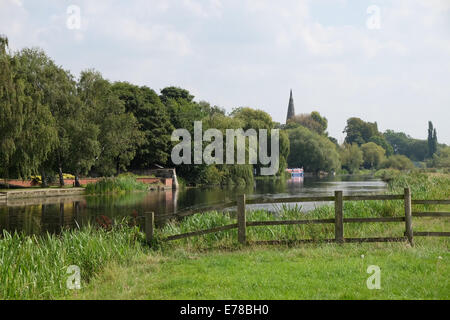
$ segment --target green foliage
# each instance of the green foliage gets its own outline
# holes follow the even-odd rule
[[[190,94],[190,92],[189,91],[178,87],[172,87],[167,87],[161,90],[161,98],[165,104],[169,99],[179,100],[183,100],[189,102],[193,102],[194,96]]]
[[[159,164],[163,165],[167,164],[170,156],[170,152],[171,142],[170,137],[174,128],[171,123],[169,114],[166,108],[161,101],[159,96],[151,89],[145,86],[140,87],[124,82],[115,82],[112,87],[113,91],[125,105],[126,112],[132,112],[138,121],[140,126],[139,130],[144,134],[145,138],[143,143],[137,150],[136,156],[131,163],[132,167],[137,168],[147,168],[154,164]]]
[[[21,82],[15,81],[13,69],[15,62],[10,56],[7,51],[8,43],[8,39],[4,37],[0,37],[0,175],[7,178],[11,169],[13,156],[16,150],[16,141],[22,131],[24,123],[24,115],[22,107],[23,96],[23,86]]]
[[[379,146],[380,146],[385,150],[385,154],[386,156],[390,156],[394,154],[394,150],[392,146],[387,142],[386,138],[382,135],[375,135],[377,136],[372,136],[369,141],[369,142],[373,142]]]
[[[145,184],[137,181],[134,175],[124,174],[117,177],[107,178],[103,178],[95,183],[89,183],[86,187],[86,193],[91,194],[121,194],[128,193],[136,191],[144,191],[148,190],[148,186]]]
[[[390,168],[400,170],[410,170],[414,168],[414,165],[410,159],[403,155],[394,155],[389,157],[381,163],[380,167],[383,168]]]
[[[272,118],[268,113],[261,110],[258,110],[247,107],[240,107],[242,108],[237,108],[232,111],[230,115],[235,119],[242,120],[244,125],[243,128],[244,130],[253,129],[257,130],[261,129],[265,129],[269,130],[273,128],[274,124]]]
[[[63,185],[63,172],[71,172],[78,179],[80,175],[92,173],[108,176],[117,174],[130,168],[147,168],[155,163],[171,167],[170,155],[173,144],[170,140],[171,132],[176,128],[186,129],[193,135],[194,121],[202,121],[204,131],[210,128],[219,129],[225,135],[225,129],[268,129],[269,139],[273,129],[280,129],[280,154],[278,175],[283,175],[287,166],[304,167],[307,172],[336,171],[342,169],[352,173],[358,171],[363,163],[366,168],[391,167],[405,169],[412,168],[411,163],[401,157],[392,157],[393,154],[406,156],[417,163],[432,155],[426,164],[440,168],[448,168],[448,151],[437,143],[436,129],[429,123],[429,141],[410,138],[407,134],[390,131],[380,134],[376,123],[367,122],[354,117],[347,120],[345,146],[339,147],[336,139],[327,136],[328,120],[318,112],[292,117],[285,126],[275,123],[267,112],[247,107],[236,108],[228,116],[223,109],[204,101],[197,102],[188,90],[173,86],[162,89],[160,95],[146,86],[138,86],[125,82],[111,83],[94,70],[82,71],[78,83],[67,70],[59,66],[40,49],[25,49],[12,55],[7,51],[8,39],[0,36],[0,177],[26,177],[40,173],[43,184],[53,178],[55,171],[59,173],[60,181]],[[249,184],[262,168],[261,164],[234,166],[218,164],[209,165],[176,165],[177,173],[189,184]],[[383,148],[388,159],[383,160]]]
[[[415,199],[446,199],[450,191],[450,177],[444,175],[432,176],[415,172],[407,174],[391,169],[377,171],[377,176],[389,181],[387,194],[400,194],[404,192],[404,188],[409,187]],[[334,224],[327,225],[305,224],[299,225],[253,227],[247,228],[247,236],[249,241],[266,240],[280,240],[311,239],[320,240],[334,238]],[[160,239],[173,235],[219,227],[236,223],[236,218],[233,212],[209,212],[189,216],[180,221],[172,221],[157,232],[157,237]],[[324,205],[307,212],[303,211],[301,206],[282,205],[275,208],[277,212],[270,212],[266,210],[247,210],[247,221],[260,221],[318,219],[333,219],[335,214],[333,205]],[[344,201],[345,216],[349,218],[364,217],[399,217],[404,216],[403,201]],[[237,233],[235,228],[231,230],[182,239],[172,242],[164,243],[161,247],[173,249],[182,247],[186,249],[203,250],[207,248],[217,248],[235,246],[237,242]],[[404,224],[395,225],[387,223],[372,224],[362,223],[352,223],[346,225],[346,237],[353,237],[358,238],[391,236],[404,233]],[[427,221],[423,220],[413,222],[420,227],[421,223],[427,226],[443,228],[441,220]]]
[[[396,169],[393,169],[389,168],[387,169],[381,169],[376,172],[375,171],[374,177],[381,179],[384,181],[388,182],[392,180],[400,174],[400,171]]]
[[[55,119],[51,112],[50,105],[56,102],[51,99],[52,86],[55,82],[53,79],[54,65],[52,61],[47,57],[43,51],[36,49],[24,49],[14,55],[14,66],[15,82],[20,84],[22,98],[13,106],[19,120],[17,124],[12,123],[11,126],[21,126],[20,133],[14,140],[15,152],[10,160],[13,164],[14,175],[20,177],[25,177],[38,172],[44,162],[49,158],[51,153],[57,145],[58,134]]]
[[[288,121],[287,128],[292,128],[298,125],[308,128],[308,129],[321,135],[327,135],[328,120],[325,117],[321,116],[319,112],[314,111],[310,114],[303,114],[297,115]]]
[[[275,128],[275,124],[269,114],[261,110],[258,110],[247,107],[235,108],[231,113],[232,118],[238,121],[242,124],[242,130],[254,129],[257,133],[259,138],[259,130],[264,129],[268,130],[268,138],[267,142],[270,149],[271,130]],[[289,138],[288,134],[284,130],[280,130],[279,137],[279,167],[277,175],[281,175],[285,170],[287,166],[287,158],[289,154],[290,150]],[[262,166],[259,164],[253,165],[256,172],[260,172]]]
[[[340,158],[342,165],[344,169],[351,173],[356,173],[360,168],[364,162],[363,153],[360,147],[355,143],[353,144],[344,144],[342,148],[340,148]]]
[[[364,166],[369,169],[376,168],[384,161],[385,157],[385,151],[382,147],[378,145],[373,142],[369,142],[367,143],[362,145],[361,147],[362,153],[363,151]]]
[[[108,80],[103,79],[100,73],[90,70],[81,72],[81,77],[78,85],[78,89],[81,100],[85,105],[87,109],[87,114],[99,129],[98,142],[100,146],[100,153],[98,157],[95,157],[95,168],[104,175],[118,174],[121,170],[125,170],[135,156],[137,148],[145,142],[144,135],[139,129],[139,123],[135,116],[130,112],[126,112],[124,103],[113,90],[111,85]]]
[[[423,161],[427,157],[428,153],[428,145],[426,140],[415,139],[401,132],[395,132],[391,130],[387,130],[383,135],[388,142],[393,148],[395,154],[405,155],[409,158],[414,161]]]
[[[354,117],[347,120],[347,124],[343,132],[346,133],[345,143],[350,144],[356,143],[359,145],[369,142],[372,137],[375,136],[380,135],[376,121],[373,123],[364,121],[359,118]]]
[[[450,168],[450,147],[443,147],[439,149],[438,149],[437,153],[435,153],[431,159],[427,162],[428,166],[428,167],[441,168]]]
[[[428,144],[428,157],[433,157],[433,156],[437,151],[437,145],[438,147],[437,138],[437,133],[435,128],[433,128],[433,125],[431,121],[429,121],[428,136],[427,142]]]
[[[144,250],[141,244],[142,237],[137,228],[128,227],[122,222],[115,225],[112,230],[108,232],[89,226],[81,230],[68,231],[64,230],[60,235],[28,236],[16,233],[10,234],[4,231],[0,237],[0,299],[53,299],[68,295],[71,291],[65,286],[68,277],[67,268],[72,265],[77,265],[81,272],[81,283],[82,287],[86,286],[91,279],[102,271],[106,265],[112,262],[120,264],[127,263],[143,254]]]
[[[338,170],[340,167],[339,155],[334,144],[327,138],[309,130],[302,126],[296,128],[287,130],[289,135],[290,147],[290,151],[288,159],[288,165],[291,167],[303,167],[308,172],[314,172],[325,171],[329,172]]]

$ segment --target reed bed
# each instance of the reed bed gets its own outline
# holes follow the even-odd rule
[[[67,287],[66,283],[69,276],[67,272],[69,266],[74,265],[79,266],[81,273],[81,286],[86,285],[92,277],[102,271],[108,263],[124,264],[144,253],[144,247],[141,243],[142,235],[137,228],[132,228],[123,222],[114,226],[109,232],[89,225],[81,230],[63,230],[60,235],[30,236],[17,233],[11,234],[4,231],[0,240],[0,299],[54,299],[67,295],[70,291]]]

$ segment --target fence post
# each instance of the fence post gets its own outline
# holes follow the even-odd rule
[[[343,243],[344,241],[344,237],[343,216],[343,192],[341,191],[335,191],[335,239],[337,243]]]
[[[246,243],[246,219],[245,198],[245,194],[237,197],[237,213],[238,233],[238,239],[239,243],[244,244]]]
[[[145,229],[146,241],[149,245],[152,242],[154,233],[154,212],[146,212],[145,215]]]
[[[412,219],[411,204],[411,193],[410,188],[405,188],[404,191],[404,197],[405,217],[405,226],[406,230],[405,234],[411,246],[414,246],[413,237]]]

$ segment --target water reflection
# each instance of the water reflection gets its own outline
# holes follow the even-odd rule
[[[263,180],[256,180],[254,184],[246,187],[224,188],[215,187],[205,188],[189,188],[178,191],[169,190],[164,192],[138,193],[119,196],[86,196],[41,198],[9,201],[7,205],[0,206],[0,228],[11,232],[15,230],[22,231],[28,234],[36,234],[48,232],[58,234],[62,228],[72,228],[81,227],[101,216],[112,218],[121,218],[131,216],[142,215],[146,212],[151,211],[155,212],[157,225],[163,224],[166,218],[162,217],[187,208],[231,201],[235,199],[238,194],[246,193],[249,198],[259,196],[279,198],[295,195],[332,195],[335,190],[343,190],[345,194],[379,193],[384,191],[386,187],[384,183],[378,180],[349,177],[335,177],[323,179],[306,178],[299,180],[283,180],[279,179]],[[264,208],[270,210],[278,210],[280,206],[267,204],[250,206],[250,208]],[[313,203],[302,204],[303,210],[309,210],[319,204]]]

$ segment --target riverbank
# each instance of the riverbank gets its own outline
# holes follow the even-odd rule
[[[20,199],[43,198],[53,197],[72,196],[88,194],[101,194],[122,193],[138,191],[162,191],[172,189],[172,179],[167,178],[141,177],[125,176],[124,177],[106,178],[92,178],[83,180],[86,184],[81,187],[73,187],[72,184],[68,184],[64,187],[55,187],[41,188],[38,186],[17,187],[12,189],[0,189],[0,204],[4,204],[10,201]]]
[[[449,271],[449,238],[415,238],[415,247],[410,247],[407,242],[372,244],[325,244],[265,247],[259,246],[243,247],[237,244],[235,230],[166,243],[158,242],[151,249],[143,243],[143,234],[134,227],[128,227],[129,222],[116,225],[111,231],[94,228],[63,232],[60,236],[29,237],[25,235],[0,239],[0,299],[57,299],[61,298],[90,299],[317,299],[449,299],[450,287],[447,275]],[[413,199],[448,199],[450,194],[450,176],[420,175],[400,175],[389,184],[389,193],[396,193],[407,185],[412,189]],[[249,240],[257,240],[328,237],[333,234],[332,227],[315,225],[277,226],[249,229]],[[161,238],[174,234],[223,225],[234,219],[233,214],[212,213],[190,216],[179,222],[173,222],[157,230],[156,235]],[[393,217],[403,215],[401,202],[368,201],[355,203],[347,202],[344,207],[345,217]],[[353,237],[378,236],[403,236],[404,223],[376,224],[353,224],[345,226],[345,235]],[[277,217],[263,210],[249,212],[249,220],[305,218],[327,218],[334,213],[333,206],[323,206],[305,214],[298,208],[281,208]],[[450,226],[449,218],[415,218],[413,222],[415,231],[448,231]],[[81,273],[81,290],[66,289],[66,270],[69,265],[79,265]],[[374,264],[381,268],[381,290],[369,290],[366,285],[367,267]],[[427,206],[426,211],[450,211],[449,206]]]
[[[271,247],[265,246],[242,247],[236,244],[236,230],[164,243],[159,242],[158,249],[126,266],[109,265],[104,272],[95,277],[85,289],[69,296],[76,299],[450,299],[450,286],[447,275],[450,270],[449,262],[449,238],[415,238],[415,247],[411,247],[407,242],[372,244],[315,244],[290,247],[282,246]],[[410,187],[416,199],[448,199],[450,194],[450,176],[414,175],[398,175],[389,185],[389,193],[397,193],[405,187]],[[249,240],[259,240],[333,237],[333,228],[314,225],[278,226],[250,229]],[[228,224],[232,220],[231,216],[218,213],[208,213],[189,217],[180,222],[172,222],[157,232],[160,237]],[[344,209],[346,217],[392,217],[404,215],[401,201],[369,201],[355,203],[347,202]],[[350,237],[403,236],[404,223],[382,224],[353,224],[345,226],[345,234]],[[299,219],[300,208],[283,208],[277,217],[263,210],[250,212],[247,220]],[[415,230],[443,231],[450,230],[450,219],[424,218],[414,220]],[[381,287],[378,291],[367,288],[368,266],[377,265],[381,271]],[[310,212],[302,218],[330,218],[334,213],[333,206],[324,206]],[[432,207],[428,205],[427,210],[449,211],[450,206]]]
[[[85,188],[78,188],[72,187],[70,188],[32,188],[18,189],[4,190],[0,192],[0,203],[5,202],[6,203],[11,200],[21,199],[36,198],[56,197],[63,196],[68,196],[81,195],[85,193]]]

